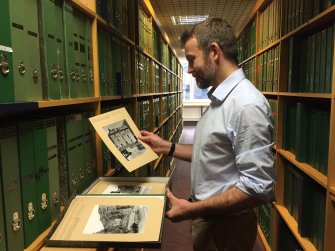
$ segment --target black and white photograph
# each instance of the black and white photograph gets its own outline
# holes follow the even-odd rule
[[[128,123],[125,119],[121,120],[121,121],[111,124],[107,126],[103,127],[104,130],[107,134],[109,139],[110,139],[120,152],[128,161],[137,157],[138,156],[142,155],[146,150],[146,149],[142,143],[140,142],[132,131]]]
[[[99,136],[107,147],[122,165],[126,168],[129,173],[157,159],[158,155],[145,143],[139,140],[138,137],[141,133],[125,108],[123,107],[89,118],[89,119]]]
[[[103,194],[145,194],[149,193],[150,189],[150,187],[143,186],[129,185],[125,185],[111,184],[113,185],[109,185],[105,191],[104,190]]]
[[[86,225],[82,234],[130,234],[143,233],[145,227],[147,215],[148,207],[146,206],[120,205],[95,205]]]

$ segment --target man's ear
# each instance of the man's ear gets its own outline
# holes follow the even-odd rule
[[[211,46],[211,50],[213,53],[213,57],[214,61],[220,60],[219,59],[221,52],[221,50],[219,46],[216,42],[212,42],[214,43],[211,43],[210,48]]]

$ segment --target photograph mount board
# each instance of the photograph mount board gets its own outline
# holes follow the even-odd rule
[[[115,246],[132,247],[153,247],[157,248],[161,246],[163,222],[165,211],[165,197],[157,195],[143,195],[139,196],[133,195],[78,195],[72,201],[60,222],[56,224],[46,239],[46,246],[52,247],[111,247]]]
[[[121,108],[109,112],[98,115],[89,119],[96,131],[108,148],[113,154],[128,171],[131,172],[158,158],[157,154],[146,144],[137,138],[141,134],[125,108]]]

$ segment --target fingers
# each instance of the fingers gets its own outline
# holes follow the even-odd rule
[[[150,142],[150,138],[151,134],[150,136],[151,133],[147,131],[142,130],[141,132],[140,130],[140,134],[142,134],[138,136],[138,138],[146,143],[149,143]]]
[[[167,196],[171,203],[172,204],[173,204],[173,200],[174,201],[177,199],[170,190],[171,189],[167,188]]]
[[[149,136],[151,133],[147,131],[143,130],[140,131],[141,136]]]

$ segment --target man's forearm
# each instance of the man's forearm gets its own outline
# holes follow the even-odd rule
[[[176,144],[176,146],[175,151],[173,155],[175,158],[190,162],[192,157],[192,144]]]
[[[238,188],[234,187],[220,195],[198,202],[192,204],[191,208],[189,213],[191,217],[199,217],[197,216],[203,217],[219,215],[228,214],[238,213],[244,210],[253,208],[259,205],[264,202],[263,201],[248,194],[247,194]]]

